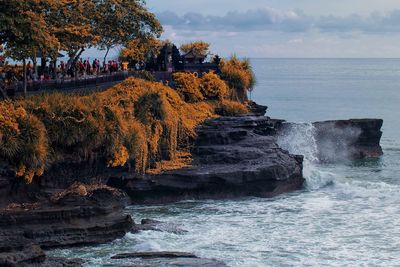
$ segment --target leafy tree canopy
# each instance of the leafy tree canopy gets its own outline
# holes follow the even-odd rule
[[[209,50],[210,44],[202,41],[198,41],[196,42],[189,43],[187,44],[183,44],[180,48],[183,53],[187,53],[192,52],[197,56],[207,56]]]

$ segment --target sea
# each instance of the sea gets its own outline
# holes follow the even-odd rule
[[[87,266],[118,266],[130,262],[110,260],[111,255],[124,252],[163,251],[177,251],[192,252],[201,257],[218,259],[233,267],[268,266],[400,266],[400,59],[250,59],[258,82],[250,97],[258,103],[269,106],[267,116],[294,122],[305,122],[298,130],[279,142],[292,153],[305,154],[304,171],[306,182],[302,190],[267,199],[249,197],[232,200],[218,200],[186,201],[173,204],[148,206],[131,206],[125,210],[138,222],[145,217],[163,221],[170,225],[188,231],[184,233],[149,231],[133,234],[129,233],[124,237],[111,243],[92,247],[52,250],[50,255],[84,259]],[[381,158],[335,164],[320,164],[315,161],[315,143],[312,125],[306,123],[317,121],[350,118],[382,118],[384,122],[381,144],[385,154]]]

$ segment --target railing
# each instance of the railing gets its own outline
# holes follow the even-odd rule
[[[27,88],[28,93],[33,94],[42,92],[63,91],[61,92],[76,91],[89,91],[99,89],[106,89],[124,80],[129,77],[140,77],[140,71],[121,71],[116,73],[92,76],[84,76],[77,78],[60,79],[44,81],[28,81]],[[185,71],[204,72],[215,69],[217,65],[211,64],[185,64]],[[169,85],[173,87],[172,74],[173,73],[165,71],[159,71],[155,72],[151,72],[156,81],[168,81]],[[6,88],[7,95],[11,97],[17,95],[21,95],[23,92],[23,82],[18,82]]]
[[[72,91],[84,89],[91,90],[98,88],[106,88],[124,80],[129,77],[139,77],[141,72],[135,71],[124,71],[122,72],[118,72],[106,75],[91,76],[85,77],[84,76],[76,79],[67,79],[63,80],[61,79],[45,81],[32,81],[28,82],[27,87],[27,91],[30,93],[40,92],[57,91]],[[9,96],[21,94],[23,91],[23,86],[22,82],[18,82],[18,83],[11,85],[6,89]],[[157,81],[171,80],[171,73],[167,72],[154,72],[152,74]]]

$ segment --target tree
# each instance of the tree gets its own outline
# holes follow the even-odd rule
[[[69,60],[66,69],[70,69],[68,68],[77,61],[86,48],[93,46],[99,41],[100,37],[94,30],[94,20],[96,15],[95,8],[95,0],[61,0],[60,3],[59,9],[51,14],[50,21],[53,26],[53,30],[61,45],[61,50],[68,52]]]
[[[135,61],[141,61],[145,60],[148,56],[157,56],[160,50],[162,44],[158,39],[152,38],[146,38],[148,39],[141,38],[137,38],[131,40],[127,42],[126,47],[121,50],[120,54],[120,58],[124,60]]]
[[[198,42],[194,42],[186,44],[181,45],[180,49],[181,49],[182,52],[186,54],[187,53],[192,52],[197,56],[204,56],[204,57],[208,55],[210,44],[202,41],[196,41]]]
[[[142,47],[138,50],[153,46],[149,43],[154,43],[154,37],[159,37],[162,32],[162,27],[160,23],[156,18],[154,14],[150,13],[145,7],[145,2],[142,0],[123,1],[119,0],[98,0],[96,2],[95,31],[100,37],[98,45],[102,49],[106,50],[104,61],[105,62],[110,49],[118,45],[126,45],[128,50],[133,52],[133,47],[136,43]]]
[[[52,26],[47,23],[47,18],[55,4],[54,1],[31,1],[27,0],[15,1],[0,0],[1,11],[0,14],[0,43],[5,44],[5,54],[13,59],[23,61],[23,66],[24,80],[23,85],[24,95],[26,96],[27,92],[26,59],[30,57],[37,51],[42,51],[42,53],[53,53],[59,49],[59,42],[52,32]]]

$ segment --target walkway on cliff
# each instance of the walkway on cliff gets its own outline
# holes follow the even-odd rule
[[[121,82],[129,77],[140,77],[140,71],[122,71],[110,74],[84,77],[77,79],[60,80],[40,81],[29,82],[27,85],[27,90],[29,95],[50,92],[73,92],[84,93],[92,91],[103,90],[111,87]],[[7,91],[8,96],[11,97],[23,95],[23,87],[22,83],[18,83],[8,88]],[[156,81],[170,81],[173,75],[169,72],[163,71],[153,72],[152,73]]]

